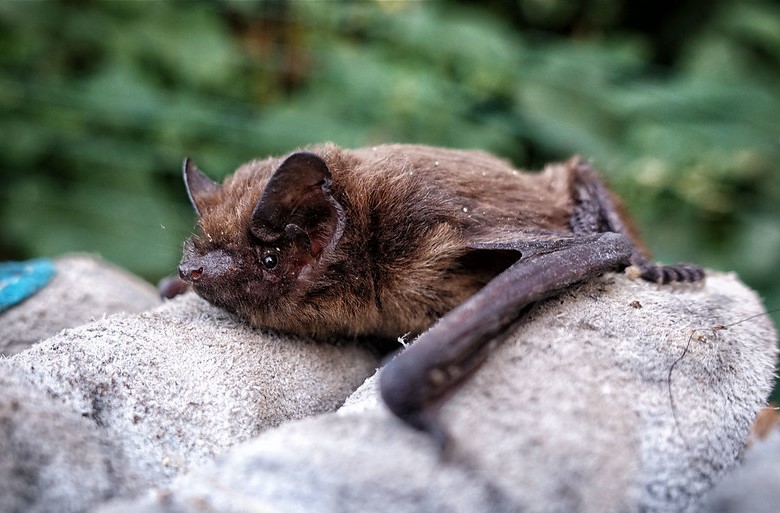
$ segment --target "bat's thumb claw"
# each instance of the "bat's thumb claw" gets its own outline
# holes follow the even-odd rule
[[[453,448],[452,438],[439,420],[437,415],[430,411],[425,410],[407,415],[399,418],[412,427],[428,435],[434,443],[443,460],[448,460]]]
[[[442,453],[446,453],[451,444],[449,435],[438,418],[437,414],[438,408],[437,402],[419,392],[422,387],[411,386],[410,380],[395,375],[396,367],[390,363],[383,368],[380,378],[380,391],[383,401],[392,413],[410,427],[428,434],[433,440]]]

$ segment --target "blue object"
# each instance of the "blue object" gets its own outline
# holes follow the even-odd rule
[[[48,259],[36,259],[23,262],[0,262],[0,313],[26,299],[48,284],[56,272],[53,262]]]

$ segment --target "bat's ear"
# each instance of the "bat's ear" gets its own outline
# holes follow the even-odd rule
[[[220,185],[209,178],[193,163],[191,159],[185,157],[182,169],[183,177],[188,196],[192,205],[199,217],[203,214],[203,202],[205,198],[214,194],[220,189]]]
[[[306,152],[298,152],[287,158],[274,172],[253,212],[251,231],[258,239],[268,243],[274,243],[283,237],[293,238],[295,244],[309,246],[304,248],[310,255],[316,258],[327,245],[333,244],[340,235],[343,227],[344,217],[342,208],[331,195],[330,188],[332,177],[327,165],[319,156]]]

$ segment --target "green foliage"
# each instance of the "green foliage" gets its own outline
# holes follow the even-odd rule
[[[577,153],[592,158],[628,203],[660,260],[690,260],[723,270],[735,270],[764,296],[768,307],[780,307],[780,7],[772,0],[686,0],[655,15],[626,0],[598,0],[585,9],[572,2],[497,2],[313,1],[129,2],[83,0],[66,2],[0,2],[0,224],[0,258],[22,258],[80,250],[93,251],[153,280],[174,270],[181,244],[195,221],[179,178],[181,157],[188,154],[217,179],[246,160],[329,139],[348,147],[394,140],[487,149],[530,168]]]

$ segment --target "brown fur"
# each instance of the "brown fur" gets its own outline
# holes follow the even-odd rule
[[[281,268],[271,277],[258,262],[262,251],[250,235],[251,216],[272,174],[285,159],[273,158],[249,162],[236,170],[213,195],[190,191],[201,214],[198,233],[186,244],[182,269],[203,269],[203,277],[193,285],[201,296],[257,325],[310,335],[349,334],[373,334],[393,337],[421,331],[479,289],[509,263],[476,258],[480,244],[513,241],[545,231],[570,232],[569,219],[573,210],[572,173],[573,161],[549,166],[541,173],[520,173],[505,161],[485,153],[406,145],[389,145],[347,151],[330,144],[306,149],[323,159],[333,177],[329,192],[344,211],[343,231],[335,244],[326,247],[310,264]]]

